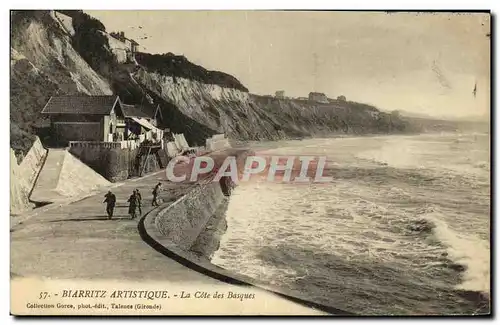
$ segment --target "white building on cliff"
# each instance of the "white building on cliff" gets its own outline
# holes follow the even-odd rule
[[[108,39],[110,49],[116,57],[119,63],[134,62],[135,60],[134,54],[138,51],[138,44],[135,40],[125,37],[124,32],[112,32],[108,34],[103,32]]]
[[[309,100],[321,103],[329,103],[327,96],[323,93],[315,92],[310,92],[309,95]]]

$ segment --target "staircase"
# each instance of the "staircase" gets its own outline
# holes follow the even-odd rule
[[[30,199],[35,202],[51,202],[52,198],[61,196],[54,191],[56,190],[66,154],[66,149],[49,149],[43,166],[42,167],[31,194]]]
[[[168,158],[166,152],[158,145],[141,145],[138,150],[137,155],[135,159],[136,172],[139,174],[136,176],[143,176],[146,171],[146,168],[151,159],[156,160],[156,161],[161,170],[162,169],[166,168],[168,162]]]
[[[157,157],[158,163],[161,169],[163,169],[167,167],[168,161],[168,157],[165,151],[160,149],[155,153],[156,157]]]

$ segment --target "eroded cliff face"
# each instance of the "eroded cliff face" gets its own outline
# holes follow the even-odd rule
[[[11,124],[11,147],[16,150],[22,150],[27,151],[31,145],[32,140],[25,139],[31,134],[37,134],[36,128],[44,125],[44,118],[40,113],[50,96],[82,93],[90,95],[104,95],[113,93],[107,81],[92,69],[72,47],[70,36],[61,29],[49,11],[35,11],[33,12],[13,12],[12,17],[11,44],[11,81],[10,86],[11,104],[10,108]]]
[[[254,95],[244,91],[212,84],[207,84],[183,78],[168,76],[152,71],[148,71],[146,67],[141,67],[133,75],[134,79],[146,89],[159,97],[175,106],[180,112],[218,132],[224,132],[232,138],[244,140],[272,140],[289,137],[315,136],[336,133],[374,133],[403,132],[408,130],[408,125],[395,116],[381,112],[377,109],[368,105],[343,101],[333,101],[328,104],[323,104],[307,101],[288,99],[277,99],[272,97]]]
[[[232,88],[228,88],[212,84],[206,84],[183,78],[175,78],[154,72],[148,72],[145,68],[140,68],[133,75],[134,79],[148,90],[175,106],[181,113],[219,133],[224,132],[233,137],[244,139],[257,139],[261,138],[276,139],[281,136],[275,127],[279,123],[265,115],[255,104],[248,93]]]
[[[92,95],[113,94],[109,84],[90,67],[73,48],[69,36],[62,33],[57,33],[49,30],[46,25],[36,20],[32,20],[27,23],[26,28],[20,29],[13,40],[11,50],[11,68],[16,72],[20,71],[38,75],[45,78],[49,82],[57,85],[62,92],[73,91]],[[53,16],[49,15],[44,18],[50,20]],[[27,69],[17,69],[23,67]]]

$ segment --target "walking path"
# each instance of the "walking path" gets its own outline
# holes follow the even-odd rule
[[[48,149],[47,157],[41,170],[30,197],[30,200],[34,202],[60,202],[65,200],[71,196],[77,196],[99,188],[105,186],[111,186],[110,182],[75,157],[65,149]]]
[[[63,165],[66,153],[66,149],[49,149],[45,161],[33,189],[30,199],[37,202],[50,202],[50,199],[62,197],[56,191],[59,180],[59,178]]]
[[[172,202],[187,192],[191,185],[187,184],[169,183],[163,171],[139,179],[126,181],[121,185],[111,189],[117,198],[117,202],[113,219],[108,221],[103,203],[105,191],[66,205],[56,206],[29,218],[11,228],[11,272],[16,278],[20,277],[68,280],[117,281],[124,284],[154,282],[156,288],[207,287],[214,291],[235,290],[236,286],[230,285],[208,277],[185,267],[161,254],[142,241],[137,228],[140,218],[131,221],[128,212],[127,199],[134,189],[138,188],[141,192],[143,200],[143,214],[151,211],[152,189],[157,182],[162,182],[164,190],[159,196],[165,202]],[[198,308],[197,302],[185,304],[173,304],[171,310],[165,314],[216,314],[221,312],[225,314],[322,314],[317,311],[299,305],[262,290],[251,288],[258,291],[255,301],[250,302],[216,300],[210,301],[212,307]]]

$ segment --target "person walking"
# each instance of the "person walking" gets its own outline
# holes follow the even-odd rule
[[[140,217],[142,214],[142,196],[139,190],[140,189],[136,189],[135,191],[136,195],[136,199],[137,207],[139,214]]]
[[[127,202],[129,202],[129,209],[128,211],[131,217],[131,219],[134,219],[136,217],[137,199],[136,195],[136,191],[134,190],[132,194],[129,198]]]
[[[154,188],[152,194],[153,194],[153,198],[152,205],[155,206],[159,206],[158,199],[159,192],[161,191],[161,183],[159,182]]]
[[[108,215],[108,219],[112,219],[115,206],[116,202],[116,197],[111,191],[107,191],[109,192],[105,195],[105,200],[102,202],[107,204],[106,207],[106,211]]]
[[[230,176],[222,176],[219,181],[222,191],[225,196],[231,196],[232,191],[234,187],[234,184]]]

